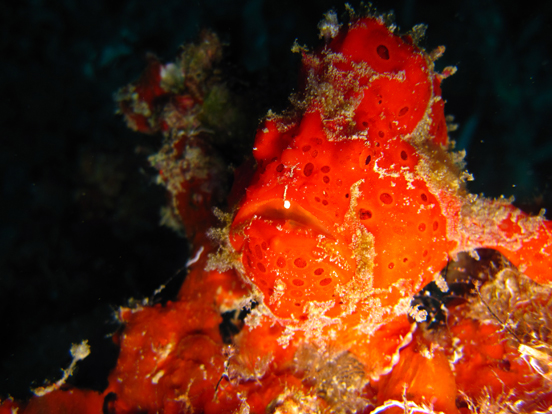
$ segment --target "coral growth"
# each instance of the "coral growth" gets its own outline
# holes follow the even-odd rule
[[[302,57],[299,91],[291,98],[292,106],[280,116],[270,112],[257,132],[252,159],[236,170],[233,187],[226,199],[226,165],[216,149],[225,146],[201,121],[237,115],[215,68],[221,45],[214,34],[204,33],[200,43],[184,48],[176,63],[164,65],[152,59],[142,78],[122,90],[117,99],[130,127],[142,132],[164,134],[164,147],[151,160],[172,199],[167,222],[180,222],[194,250],[187,277],[175,302],[120,308],[118,316],[123,328],[114,338],[120,347],[119,360],[102,395],[75,390],[54,392],[30,402],[23,412],[40,412],[57,404],[71,412],[89,399],[91,406],[101,400],[106,413],[159,412],[247,413],[330,412],[437,412],[454,413],[510,411],[537,412],[552,406],[551,291],[552,224],[541,216],[528,216],[505,199],[491,200],[468,193],[465,183],[470,177],[449,139],[440,84],[456,70],[450,66],[438,74],[433,65],[445,48],[428,53],[417,46],[425,28],[418,26],[408,33],[399,35],[387,16],[355,15],[343,26],[331,11],[319,26],[324,43],[312,52],[296,46]],[[5,401],[6,410],[16,403]]]

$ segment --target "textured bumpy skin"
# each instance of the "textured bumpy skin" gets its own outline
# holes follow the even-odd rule
[[[186,46],[176,64],[164,65],[153,59],[141,79],[120,91],[119,105],[130,127],[145,133],[163,133],[165,140],[161,151],[150,158],[172,200],[164,219],[173,225],[178,219],[192,245],[193,258],[187,263],[188,274],[176,300],[165,305],[144,303],[119,309],[118,318],[123,327],[113,338],[120,347],[119,359],[104,392],[64,390],[64,384],[25,405],[8,399],[0,404],[0,413],[99,412],[110,414],[151,413],[438,413],[455,414],[508,412],[525,413],[550,412],[552,405],[552,355],[551,224],[541,216],[529,217],[504,199],[490,200],[467,193],[461,155],[451,151],[440,84],[455,68],[435,72],[433,63],[444,48],[428,54],[416,45],[422,27],[398,36],[384,16],[355,17],[341,28],[332,12],[320,26],[325,43],[311,53],[296,46],[303,55],[299,92],[292,97],[292,107],[282,115],[269,114],[257,132],[252,159],[237,170],[226,213],[215,208],[224,192],[224,162],[215,152],[217,142],[202,125],[210,98],[225,90],[212,67],[220,55],[218,38],[206,33],[199,44]],[[442,312],[446,323],[433,328],[426,311]],[[432,296],[430,289],[412,298],[432,280],[440,293]]]
[[[409,285],[383,295],[381,299],[394,303],[401,297],[408,297],[425,285],[447,261],[446,222],[438,202],[416,169],[420,159],[410,141],[418,125],[438,133],[430,136],[436,151],[447,143],[446,128],[440,95],[440,76],[433,72],[430,58],[410,43],[412,39],[396,37],[377,20],[365,20],[342,32],[324,49],[304,57],[304,91],[296,99],[297,112],[281,117],[271,116],[257,135],[253,153],[258,163],[258,168],[234,221],[234,247],[245,255],[243,262],[247,276],[260,288],[273,313],[281,318],[302,317],[305,303],[312,301],[344,301],[337,292],[354,279],[372,289],[387,289],[399,280]]]

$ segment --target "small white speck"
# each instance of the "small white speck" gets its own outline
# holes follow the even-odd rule
[[[288,200],[284,200],[284,207],[285,209],[289,209],[291,205],[290,201]]]
[[[198,251],[195,256],[187,261],[186,266],[188,267],[200,260],[201,255],[204,250],[204,249],[203,245]]]
[[[154,384],[158,384],[159,379],[163,377],[165,371],[161,370],[156,373],[156,374],[151,380],[152,383]]]

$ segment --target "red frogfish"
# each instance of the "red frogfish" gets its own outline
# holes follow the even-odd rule
[[[114,337],[122,351],[104,392],[54,389],[26,405],[6,400],[0,410],[21,408],[24,413],[61,411],[119,413],[298,413],[436,413],[547,412],[552,406],[552,292],[552,224],[543,217],[526,215],[504,198],[493,200],[468,193],[462,153],[455,152],[447,134],[451,126],[444,113],[441,82],[456,71],[451,66],[438,73],[433,65],[445,48],[428,53],[418,46],[422,25],[403,35],[383,15],[351,16],[349,24],[339,24],[333,11],[319,25],[324,43],[312,51],[296,46],[302,57],[298,92],[291,97],[291,107],[282,114],[269,113],[256,133],[252,161],[237,169],[224,213],[220,208],[224,164],[216,154],[216,143],[197,122],[215,82],[207,81],[219,56],[216,36],[207,33],[199,45],[186,48],[177,65],[151,62],[143,78],[121,91],[117,99],[130,127],[142,132],[165,134],[165,146],[152,160],[171,197],[172,217],[180,219],[195,254],[177,300],[161,305],[121,308],[118,316],[124,328]],[[223,315],[234,315],[232,335],[222,335]],[[431,307],[444,314],[444,322],[435,327],[431,320]],[[456,285],[462,282],[466,288],[462,294]],[[196,69],[207,75],[191,77]]]

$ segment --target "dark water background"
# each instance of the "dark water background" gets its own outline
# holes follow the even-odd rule
[[[296,38],[300,44],[317,45],[317,23],[332,6],[341,14],[345,8],[337,1],[240,0],[168,1],[138,0],[128,1],[23,0],[0,2],[0,327],[0,396],[27,397],[30,386],[40,386],[44,379],[58,380],[61,368],[69,365],[69,345],[88,338],[93,352],[82,364],[72,383],[101,390],[118,353],[107,335],[116,329],[112,311],[132,298],[149,298],[157,287],[171,278],[165,299],[178,290],[187,256],[187,242],[168,229],[159,226],[159,208],[166,203],[163,189],[153,184],[154,171],[146,164],[146,155],[159,145],[159,138],[142,136],[127,130],[120,118],[114,115],[113,92],[141,74],[148,51],[170,62],[181,43],[193,40],[203,26],[215,30],[227,44],[227,70],[241,90],[257,99],[253,120],[259,119],[268,109],[281,110],[287,106],[287,96],[295,86],[298,57],[288,51]],[[374,1],[380,11],[395,10],[399,26],[404,30],[419,22],[429,25],[424,45],[430,49],[444,43],[448,50],[437,66],[458,65],[459,72],[443,84],[447,113],[454,115],[461,128],[451,136],[468,152],[468,169],[477,177],[470,189],[491,196],[516,195],[518,205],[533,212],[552,204],[552,1],[535,8],[523,7],[518,1],[480,0],[424,1]]]

